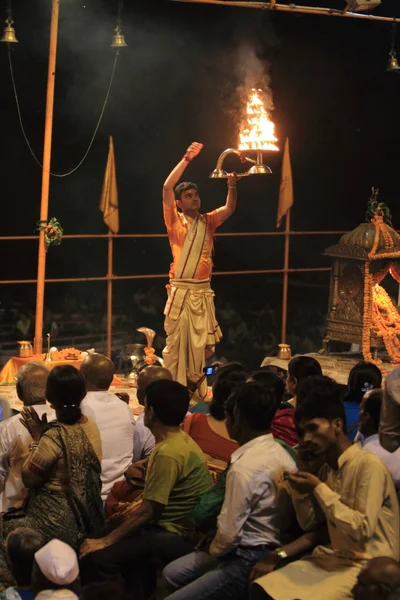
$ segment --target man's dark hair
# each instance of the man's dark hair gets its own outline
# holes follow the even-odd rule
[[[294,358],[289,362],[288,369],[289,376],[296,379],[298,384],[302,379],[312,376],[317,375],[322,375],[322,370],[320,365],[318,361],[312,357],[306,356],[299,356]]]
[[[321,399],[322,402],[328,401],[333,398],[335,400],[340,399],[340,388],[332,378],[322,375],[315,375],[302,380],[296,390],[296,405],[298,408],[309,395],[318,395]],[[333,382],[334,386],[331,386]]]
[[[174,190],[176,200],[180,200],[183,192],[187,191],[191,189],[195,189],[199,193],[199,189],[196,183],[187,181],[185,181],[176,186]]]
[[[296,425],[299,426],[301,422],[319,418],[324,419],[330,422],[336,419],[341,419],[343,423],[343,431],[346,432],[346,418],[344,405],[340,398],[340,387],[334,380],[329,381],[325,381],[323,388],[319,387],[318,382],[303,399],[300,405],[297,404],[294,417]]]
[[[219,368],[216,373],[217,375],[216,381],[213,386],[213,398],[209,408],[211,416],[218,420],[222,421],[225,417],[225,406],[231,393],[239,386],[245,383],[247,376],[245,368],[239,363],[231,363]]]
[[[34,554],[44,546],[46,541],[42,534],[30,528],[20,527],[9,533],[6,542],[6,546],[7,554],[13,576],[18,586],[23,587],[30,587],[31,583],[32,568],[34,560]]]
[[[283,396],[285,392],[285,384],[283,380],[276,374],[270,371],[260,370],[255,372],[251,375],[251,379],[255,381],[261,385],[265,389],[272,391],[276,398],[278,407],[282,400]]]
[[[383,393],[384,393],[382,389],[376,389],[371,392],[366,399],[363,406],[364,413],[368,413],[370,416],[375,430],[377,433],[379,429],[381,408],[383,399]]]
[[[160,380],[152,383],[146,389],[146,403],[149,408],[153,408],[154,413],[157,418],[163,425],[170,426],[179,426],[183,421],[189,407],[189,394],[188,389],[181,384],[177,382],[169,380]]]
[[[248,381],[237,390],[233,394],[229,402],[236,406],[240,413],[251,428],[257,431],[268,431],[270,428],[278,406],[277,401],[272,391],[265,389],[258,383],[254,381]]]

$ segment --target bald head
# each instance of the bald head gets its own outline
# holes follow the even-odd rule
[[[38,404],[42,404],[46,402],[46,386],[49,373],[49,369],[42,363],[32,361],[23,366],[18,373],[16,383],[16,389],[18,397],[24,404],[26,406]]]
[[[172,380],[172,376],[169,370],[163,367],[159,366],[149,366],[141,370],[137,382],[137,398],[140,404],[144,406],[145,392],[146,388],[152,383],[159,380]]]
[[[85,379],[87,391],[104,391],[108,390],[112,382],[115,368],[113,362],[105,356],[94,352],[93,354],[89,355],[82,364],[80,369]]]
[[[392,558],[386,557],[378,557],[372,559],[368,562],[367,567],[359,574],[357,583],[353,590],[355,600],[373,600],[390,599],[395,598],[400,591],[400,566],[397,561]]]

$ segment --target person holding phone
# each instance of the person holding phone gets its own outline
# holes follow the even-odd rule
[[[215,230],[235,212],[237,195],[236,189],[237,175],[233,172],[227,177],[228,191],[225,205],[208,213],[200,214],[201,203],[197,184],[188,181],[177,184],[191,161],[201,152],[203,145],[194,141],[189,147],[181,160],[170,173],[163,185],[163,212],[173,259],[169,275],[170,281],[167,287],[168,297],[165,309],[165,329],[167,336],[166,346],[163,352],[165,366],[172,374],[174,380],[186,385],[187,372],[194,373],[202,373],[206,359],[214,354],[216,344],[220,341],[222,334],[215,316],[214,295],[210,283],[213,265],[212,258]],[[199,397],[204,397],[208,391],[205,379],[199,389]]]

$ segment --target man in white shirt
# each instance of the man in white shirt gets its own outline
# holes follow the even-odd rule
[[[82,364],[81,371],[85,379],[87,394],[81,404],[82,413],[95,421],[100,433],[102,444],[102,498],[104,502],[114,483],[122,479],[133,458],[134,422],[132,413],[128,405],[108,390],[112,382],[114,373],[114,364],[106,356],[96,353],[89,356]]]
[[[23,486],[21,474],[22,467],[29,453],[29,446],[33,441],[28,431],[22,424],[18,414],[0,423],[0,511],[6,511],[10,508],[20,508],[26,496],[28,490]],[[17,376],[17,383],[16,388],[19,399],[27,406],[33,406],[40,419],[46,414],[48,422],[55,419],[55,412],[46,402],[46,387],[49,370],[44,364],[32,361],[23,366]]]
[[[381,389],[374,389],[365,394],[360,406],[359,423],[359,431],[363,438],[361,438],[363,450],[370,452],[378,456],[387,467],[391,474],[396,488],[400,488],[400,448],[392,453],[384,449],[380,443],[379,438],[379,431],[380,417],[384,391]]]
[[[271,391],[264,390],[255,382],[249,381],[234,394],[227,407],[227,426],[230,437],[238,442],[240,447],[232,455],[226,482],[225,499],[218,519],[217,532],[207,552],[197,551],[171,563],[163,570],[166,584],[173,593],[168,598],[172,600],[190,600],[194,598],[205,600],[218,600],[222,599],[239,600],[246,595],[251,570],[254,564],[270,550],[280,547],[288,538],[286,532],[290,526],[288,514],[293,514],[285,502],[278,502],[275,477],[281,470],[292,472],[297,468],[291,457],[274,439],[269,430],[277,408],[277,400]]]
[[[134,452],[133,461],[134,463],[149,457],[155,445],[155,440],[154,436],[148,428],[144,424],[144,410],[139,416],[135,424],[134,445]],[[140,405],[144,407],[145,395],[145,391],[148,386],[155,381],[165,379],[172,380],[172,375],[168,369],[156,365],[147,367],[140,371],[137,383],[137,399]]]

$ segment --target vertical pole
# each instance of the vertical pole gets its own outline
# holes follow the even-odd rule
[[[108,260],[107,283],[107,356],[111,359],[112,341],[112,315],[113,293],[113,239],[111,230],[109,230],[108,235]]]
[[[52,141],[54,97],[57,46],[59,15],[59,4],[60,0],[52,0],[52,6],[48,71],[45,125],[43,158],[42,181],[40,213],[40,221],[48,221],[48,212],[50,181],[51,151]],[[42,339],[44,304],[45,278],[46,262],[46,247],[44,233],[42,230],[39,236],[36,307],[35,326],[34,351],[37,354],[42,352]]]
[[[290,207],[286,215],[285,226],[285,235],[284,256],[283,279],[283,288],[282,311],[281,341],[282,345],[286,343],[287,335],[287,321],[288,299],[289,256],[290,246]]]

